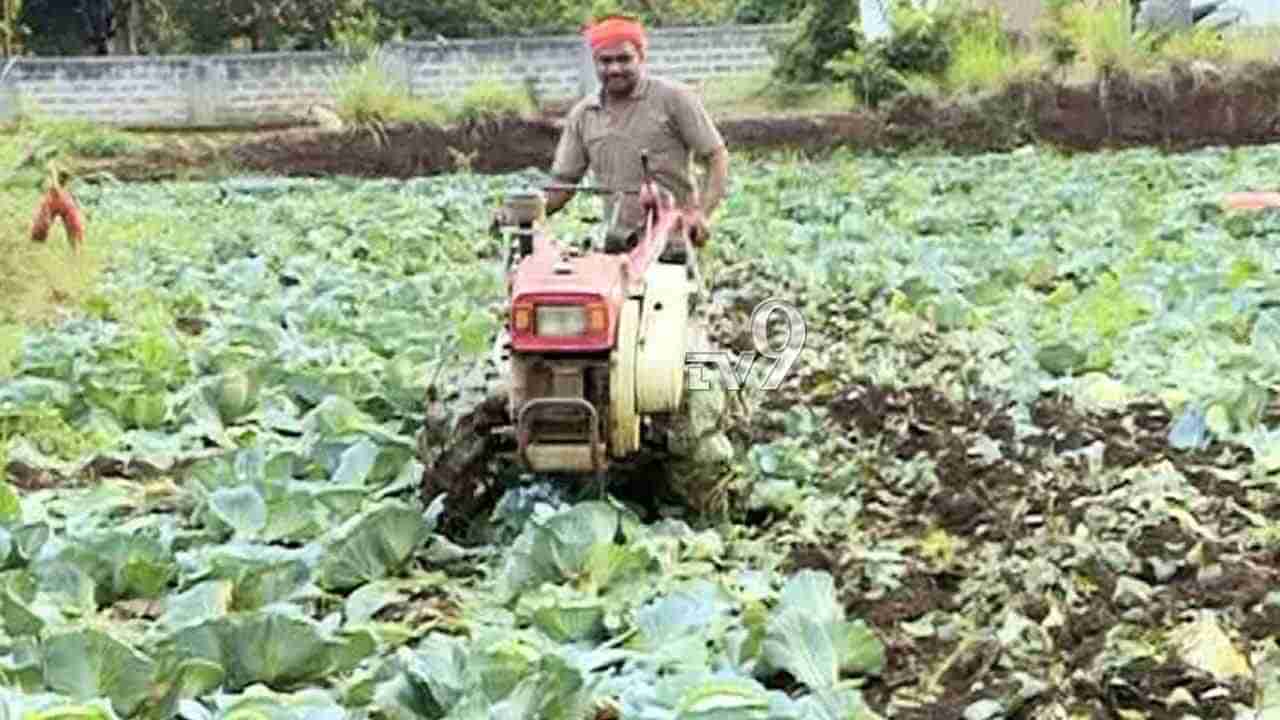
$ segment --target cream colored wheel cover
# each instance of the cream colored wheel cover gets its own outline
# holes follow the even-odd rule
[[[640,325],[640,300],[626,300],[619,314],[617,342],[610,355],[609,416],[611,454],[615,457],[623,457],[640,449],[640,418],[636,409],[636,374],[637,342]]]
[[[646,276],[646,288],[641,321],[643,329],[637,355],[637,369],[636,390],[638,411],[642,413],[666,413],[679,411],[684,389],[684,370],[689,322],[689,286],[684,265],[655,265]]]

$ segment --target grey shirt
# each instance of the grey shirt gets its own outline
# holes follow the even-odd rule
[[[550,172],[558,181],[573,184],[579,182],[590,169],[595,184],[607,187],[638,188],[643,178],[640,151],[647,150],[651,168],[659,185],[671,191],[680,205],[689,207],[696,194],[692,162],[695,155],[704,155],[724,145],[724,140],[700,100],[687,85],[645,73],[629,97],[619,100],[599,94],[583,98],[569,111]],[[619,214],[619,227],[634,228],[643,223],[644,214],[636,196],[626,196]],[[612,200],[605,196],[606,221],[613,215]]]

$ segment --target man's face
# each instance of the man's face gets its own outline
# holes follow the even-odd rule
[[[599,80],[608,93],[615,96],[621,96],[630,93],[638,82],[644,58],[638,49],[629,41],[599,48],[594,53],[594,61]]]

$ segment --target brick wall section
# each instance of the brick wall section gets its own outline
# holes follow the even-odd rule
[[[277,121],[302,111],[312,103],[328,99],[328,79],[341,72],[347,62],[339,55],[328,53],[265,53],[216,56],[21,58],[9,65],[0,87],[0,117],[8,117],[20,109],[29,108],[54,117],[85,119],[118,125],[201,126]]]
[[[0,65],[0,120],[7,120],[21,109],[32,109],[52,117],[84,119],[125,126],[228,126],[297,121],[310,105],[331,101],[331,84],[351,60],[335,52],[235,54],[204,56],[14,58]],[[473,81],[492,73],[511,83],[531,83],[542,98],[578,97],[585,57],[579,37],[570,35],[533,38],[397,43],[382,48],[388,67],[414,94],[437,98],[460,91]],[[773,64],[764,40],[783,31],[779,26],[723,27],[658,29],[651,32],[650,65],[654,71],[690,81],[726,74],[767,69]]]
[[[408,64],[413,92],[433,97],[459,91],[478,76],[490,73],[514,83],[531,82],[538,92],[548,97],[570,97],[578,95],[584,57],[581,42],[577,36],[568,35],[525,39],[473,40],[436,43],[405,43],[389,47]],[[686,81],[694,81],[719,75],[766,70],[774,63],[765,44],[768,38],[779,35],[783,30],[777,26],[730,26],[725,27],[654,30],[651,34],[649,64],[653,71]]]

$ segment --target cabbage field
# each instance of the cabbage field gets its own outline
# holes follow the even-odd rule
[[[1148,150],[1070,157],[1033,149],[998,156],[739,160],[704,261],[720,312],[718,342],[750,351],[749,311],[769,297],[795,303],[807,322],[806,349],[780,390],[752,392],[733,480],[739,504],[730,514],[704,517],[644,501],[642,487],[602,499],[529,478],[494,505],[484,542],[472,544],[440,532],[440,506],[420,504],[415,446],[426,385],[445,363],[486,352],[502,290],[487,219],[500,194],[540,177],[460,175],[403,181],[249,179],[216,183],[101,184],[78,187],[93,243],[95,220],[147,218],[153,232],[122,248],[94,291],[54,325],[25,327],[0,354],[0,637],[0,718],[245,720],[434,719],[734,720],[1280,718],[1280,441],[1274,392],[1280,373],[1280,214],[1222,212],[1224,192],[1271,187],[1280,170],[1280,146],[1165,156]],[[580,236],[594,201],[583,197],[554,226]]]

